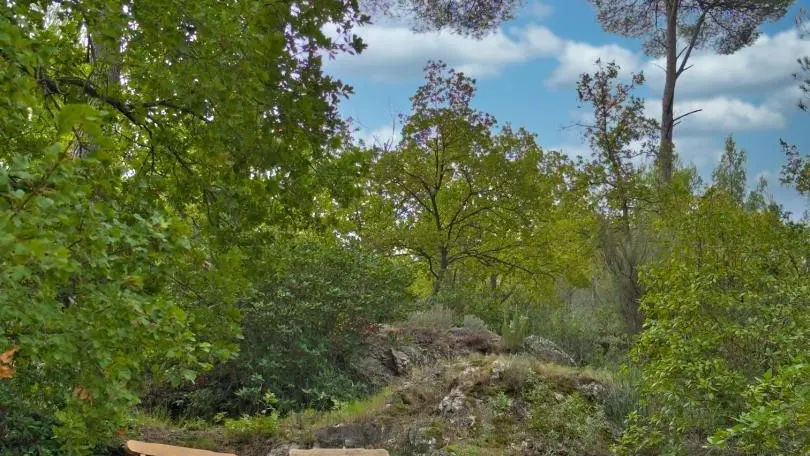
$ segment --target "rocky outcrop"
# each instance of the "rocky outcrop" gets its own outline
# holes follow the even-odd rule
[[[536,418],[546,413],[553,419],[577,420],[579,428],[592,425],[581,416],[555,418],[559,412],[550,412],[561,406],[566,414],[583,408],[564,406],[575,400],[585,400],[589,404],[599,404],[611,387],[602,377],[573,366],[574,360],[550,340],[534,336],[527,338],[517,354],[506,352],[500,337],[488,331],[457,328],[440,331],[383,327],[368,339],[361,353],[351,361],[354,369],[381,390],[364,402],[333,413],[303,412],[289,416],[279,424],[279,430],[274,436],[234,443],[221,433],[214,435],[214,450],[230,449],[243,456],[287,456],[292,448],[385,448],[394,456],[447,456],[455,454],[574,455],[607,456],[606,445],[591,442],[571,447],[537,434]],[[210,430],[196,436],[186,431],[181,435],[155,436],[146,440],[197,447],[201,437],[211,437]],[[596,435],[602,435],[601,428],[596,428]],[[483,445],[479,454],[477,445]]]
[[[391,383],[397,378],[407,375],[414,367],[431,365],[446,359],[473,354],[495,354],[504,352],[501,338],[492,332],[465,328],[454,328],[447,330],[417,329],[403,329],[383,326],[378,332],[367,339],[363,349],[354,356],[350,363],[355,372],[374,387],[378,388]]]
[[[536,335],[529,335],[523,342],[521,348],[521,352],[542,361],[551,362],[559,364],[572,366],[577,364],[575,360],[552,341]]]
[[[366,422],[346,423],[315,430],[313,433],[320,447],[327,448],[364,448],[374,443],[382,441],[385,435],[385,428],[372,421],[373,422]]]

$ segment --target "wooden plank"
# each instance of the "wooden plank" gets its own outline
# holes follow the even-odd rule
[[[380,449],[313,449],[307,450],[291,449],[289,455],[290,456],[389,456],[389,454],[386,450]]]
[[[128,440],[125,445],[125,448],[129,454],[140,456],[236,456],[235,454],[229,453],[221,453],[204,450],[152,443],[141,442],[133,440]]]

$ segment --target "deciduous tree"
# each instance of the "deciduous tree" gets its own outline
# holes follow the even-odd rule
[[[50,452],[53,435],[67,454],[86,454],[110,439],[142,392],[147,379],[179,383],[193,380],[198,373],[235,354],[239,314],[233,303],[248,288],[245,248],[262,240],[265,226],[309,217],[313,196],[323,191],[312,171],[339,143],[343,126],[335,104],[349,88],[321,72],[321,54],[361,50],[362,44],[352,36],[350,27],[364,21],[354,2],[331,0],[312,2],[141,2],[103,1],[11,1],[0,5],[0,153],[0,350],[20,346],[14,358],[15,376],[0,380],[0,400],[9,418],[3,426],[20,426],[0,439],[0,452]],[[333,41],[320,31],[327,22],[340,25],[342,33]]]
[[[369,198],[364,209],[368,223],[361,234],[384,251],[406,253],[423,261],[433,280],[434,293],[452,281],[451,270],[465,263],[473,262],[488,267],[492,272],[517,271],[531,275],[555,276],[563,272],[557,260],[573,253],[577,231],[566,232],[566,223],[575,217],[578,192],[574,191],[575,169],[562,154],[541,150],[530,133],[505,126],[498,134],[492,133],[496,123],[492,117],[473,108],[474,81],[460,73],[448,71],[444,64],[432,62],[426,66],[426,82],[412,98],[413,110],[403,120],[402,141],[392,150],[378,150]]]

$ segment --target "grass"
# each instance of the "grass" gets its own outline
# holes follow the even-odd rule
[[[384,409],[392,393],[393,389],[389,387],[366,399],[354,401],[345,404],[338,409],[323,413],[314,423],[314,427],[326,427],[335,425],[341,423],[363,421],[378,413]]]
[[[334,410],[323,412],[310,409],[290,414],[279,423],[279,433],[289,440],[307,444],[313,439],[312,432],[316,429],[331,427],[339,424],[369,420],[380,413],[386,408],[388,400],[393,392],[393,388],[389,387],[365,399],[349,402]]]
[[[397,326],[404,329],[420,329],[447,330],[455,326],[457,317],[454,311],[437,304],[425,310],[417,311],[410,314],[406,320],[398,324]]]
[[[505,453],[503,447],[494,448],[482,447],[473,445],[461,444],[451,444],[444,448],[447,453],[458,456],[501,456]]]
[[[244,415],[237,419],[226,419],[224,422],[225,434],[226,438],[239,442],[259,438],[268,438],[276,435],[279,425],[279,418],[275,413],[268,415],[262,415],[252,416]]]

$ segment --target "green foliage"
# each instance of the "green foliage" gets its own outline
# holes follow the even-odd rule
[[[261,254],[254,293],[239,304],[245,316],[243,324],[244,338],[238,360],[219,367],[204,379],[204,384],[181,397],[180,414],[210,416],[219,411],[256,414],[273,407],[282,413],[302,408],[330,409],[367,391],[366,385],[358,381],[349,363],[355,350],[364,337],[374,331],[377,324],[404,317],[413,300],[407,290],[412,279],[407,268],[373,254],[347,249],[330,241],[307,235],[278,242]],[[266,396],[269,391],[278,402],[268,404]]]
[[[474,79],[448,69],[444,63],[430,62],[426,67],[426,82],[412,97],[412,112],[403,118],[402,141],[390,150],[376,149],[368,195],[358,209],[364,224],[352,228],[367,244],[386,254],[405,253],[417,259],[432,279],[434,295],[444,288],[453,288],[462,277],[488,280],[493,275],[524,275],[548,289],[553,287],[553,278],[578,271],[579,255],[587,248],[581,241],[582,221],[587,219],[577,172],[573,165],[563,154],[538,148],[533,134],[506,126],[494,134],[496,123],[491,116],[473,108],[471,104],[475,93]]]
[[[226,5],[216,1],[139,3],[111,1],[76,2],[20,1],[0,3],[0,154],[0,352],[19,344],[13,379],[0,379],[1,412],[21,424],[7,426],[19,453],[47,453],[57,446],[68,454],[84,455],[111,440],[149,383],[182,385],[235,353],[239,313],[233,303],[247,288],[244,253],[261,241],[268,226],[309,218],[311,205],[326,185],[313,174],[340,143],[343,129],[335,101],[349,88],[321,73],[320,52],[358,51],[363,45],[348,32],[363,19],[353,2],[330,0],[298,5],[244,0]],[[341,24],[346,32],[332,41],[321,32],[327,23]],[[307,42],[312,52],[297,52],[301,42]]]
[[[725,148],[720,160],[712,175],[714,187],[729,194],[733,200],[741,204],[743,203],[747,186],[746,171],[746,154],[744,150],[737,149],[736,143],[731,135],[726,140]]]
[[[725,193],[712,191],[694,200],[694,208],[662,220],[662,228],[671,235],[663,259],[650,265],[644,278],[650,289],[642,304],[649,321],[632,352],[635,360],[643,366],[641,382],[642,405],[648,413],[631,416],[631,425],[623,439],[622,454],[682,454],[707,444],[706,438],[718,433],[711,441],[727,446],[732,454],[790,453],[808,442],[806,427],[792,427],[807,418],[807,383],[799,374],[808,360],[807,344],[810,340],[810,320],[807,313],[808,271],[807,254],[810,238],[805,227],[785,223],[775,211],[749,212]]]
[[[275,435],[278,429],[279,419],[275,412],[268,415],[260,415],[254,416],[244,415],[237,419],[226,419],[224,422],[225,433],[227,438],[237,441],[241,441],[259,437],[271,437]]]
[[[226,358],[234,347],[208,340],[204,330],[211,322],[199,321],[190,303],[174,293],[170,278],[204,273],[182,270],[174,260],[195,256],[184,225],[167,211],[155,206],[146,209],[129,199],[132,182],[122,180],[123,166],[103,151],[112,146],[99,135],[100,113],[85,105],[63,106],[47,135],[38,138],[42,148],[31,139],[30,150],[5,156],[0,173],[0,286],[0,346],[20,345],[15,378],[0,383],[0,395],[13,397],[12,406],[50,417],[58,424],[53,434],[71,453],[86,453],[96,444],[110,439],[123,419],[123,413],[136,402],[148,367],[160,370],[162,378],[178,383],[193,377],[215,360]],[[99,150],[76,161],[69,156],[75,143],[67,135],[80,125],[87,138],[98,138]],[[225,310],[216,331],[224,339],[234,336],[233,314]]]
[[[33,414],[29,413],[11,398],[0,395],[0,399],[5,406],[0,412],[0,454],[12,456],[20,456],[34,454],[45,456],[58,456],[63,454],[59,444],[53,437],[52,433],[53,427],[57,424],[51,417]]]
[[[504,347],[508,350],[515,350],[522,346],[523,342],[531,333],[531,324],[529,316],[523,313],[513,311],[510,317],[503,320],[503,325],[500,330],[503,340]]]
[[[425,329],[429,329],[443,331],[455,327],[457,320],[457,315],[453,310],[446,308],[440,304],[435,304],[424,310],[418,310],[409,314],[407,319],[398,325],[404,328]]]
[[[737,423],[729,428],[720,430],[708,440],[714,445],[724,448],[730,447],[737,448],[749,454],[760,454],[764,451],[773,454],[806,454],[810,449],[810,433],[807,429],[810,424],[810,388],[808,362],[804,361],[781,368],[775,376],[770,369],[748,387],[744,394],[745,398],[744,412],[736,419]]]
[[[556,393],[546,382],[536,381],[524,395],[531,406],[531,416],[528,426],[533,436],[547,448],[545,454],[593,454],[603,447],[602,443],[607,430],[607,423],[601,409],[597,406],[590,404],[577,393],[567,394]]]

